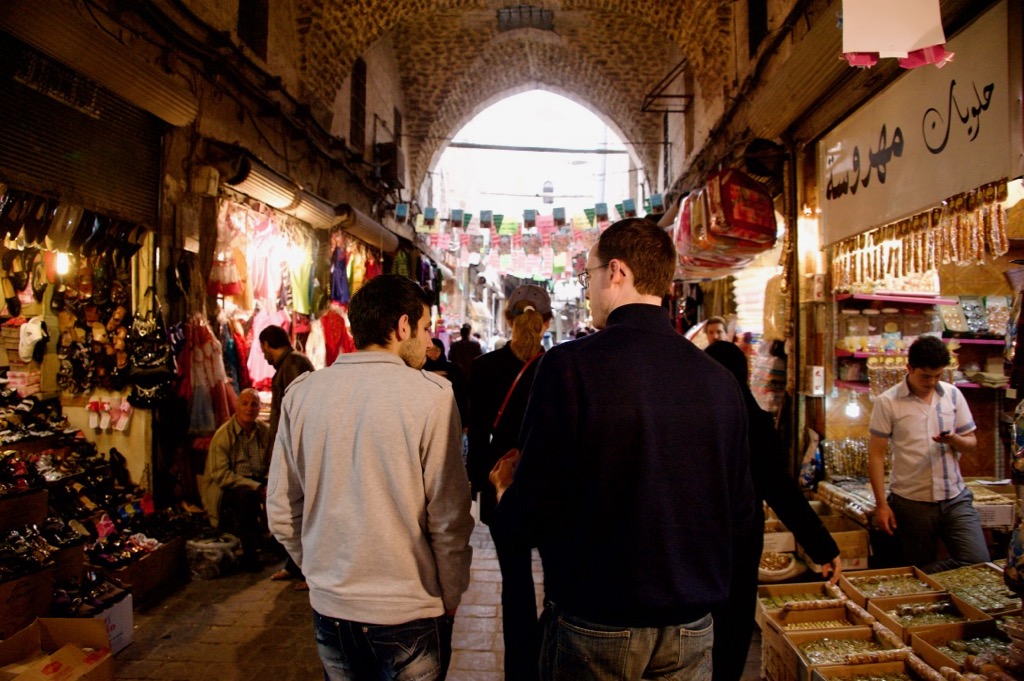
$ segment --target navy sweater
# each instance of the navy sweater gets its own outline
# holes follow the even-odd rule
[[[741,537],[752,520],[754,499],[748,468],[746,409],[738,385],[728,371],[675,331],[662,307],[634,303],[614,309],[603,331],[553,348],[540,361],[520,437],[523,454],[513,482],[498,506],[499,521],[541,547],[547,598],[587,621],[618,626],[658,627],[695,621],[728,598],[734,537]]]

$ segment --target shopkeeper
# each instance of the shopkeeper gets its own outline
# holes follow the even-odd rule
[[[977,446],[976,427],[966,400],[957,387],[939,380],[950,363],[950,353],[941,339],[925,335],[909,347],[906,379],[885,392],[876,400],[869,429],[869,475],[876,502],[876,524],[882,530],[897,537],[905,562],[931,573],[984,562],[990,559],[978,514],[973,505],[973,495],[966,487],[958,464],[960,453],[972,453]],[[893,457],[889,496],[885,497],[885,456],[891,443]],[[951,556],[947,559],[936,561],[937,541],[940,537]]]

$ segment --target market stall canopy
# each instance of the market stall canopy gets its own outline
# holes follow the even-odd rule
[[[395,252],[399,245],[398,237],[379,222],[362,212],[347,204],[340,204],[335,208],[336,224],[346,232],[373,246],[377,247],[386,252]]]

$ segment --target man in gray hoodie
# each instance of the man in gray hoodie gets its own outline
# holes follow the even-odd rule
[[[417,284],[399,275],[381,275],[367,282],[351,299],[349,315],[357,353],[341,355],[330,367],[296,377],[285,395],[268,484],[267,508],[270,528],[300,567],[309,585],[318,651],[330,681],[386,678],[444,679],[451,654],[451,627],[457,606],[469,583],[471,548],[470,490],[461,452],[461,424],[450,382],[421,369],[431,344],[429,298]]]

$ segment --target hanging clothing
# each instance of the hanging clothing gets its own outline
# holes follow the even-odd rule
[[[288,267],[293,311],[302,314],[309,314],[312,310],[311,291],[312,269],[313,258],[310,241],[306,241],[302,243],[293,243],[289,249],[288,256]]]
[[[391,272],[408,278],[412,278],[412,272],[410,258],[408,252],[403,249],[397,252],[392,262]]]
[[[347,273],[347,254],[346,249],[342,246],[335,246],[332,252],[331,259],[331,280],[330,285],[331,301],[347,305],[349,301],[350,296]]]
[[[332,365],[340,354],[355,352],[355,344],[347,328],[348,324],[343,312],[338,308],[332,306],[320,320],[324,337],[325,353],[325,366]]]
[[[348,255],[348,277],[350,294],[354,295],[359,290],[364,282],[366,273],[366,256],[362,249],[356,248]]]
[[[309,333],[306,341],[305,354],[316,369],[323,369],[326,365],[326,347],[321,318],[311,321]]]
[[[290,318],[287,312],[277,310],[271,311],[259,310],[253,318],[252,333],[253,342],[248,354],[247,366],[254,387],[265,390],[269,387],[275,371],[273,366],[266,361],[257,339],[264,328],[273,325],[277,325],[287,329],[289,325]]]

